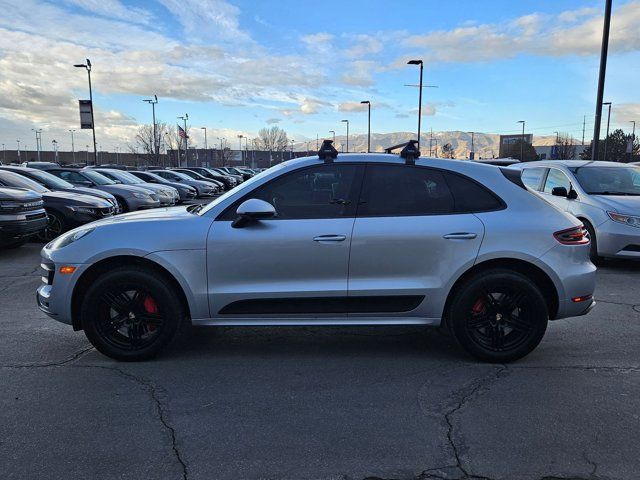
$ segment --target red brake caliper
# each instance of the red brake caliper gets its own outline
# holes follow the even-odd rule
[[[147,295],[143,303],[143,306],[146,312],[152,314],[158,314],[158,307],[156,301],[149,295]],[[156,327],[155,325],[149,325],[148,323],[147,327],[150,332],[155,331]]]
[[[483,312],[485,307],[485,303],[483,299],[479,298],[475,303],[473,307],[472,308],[472,313],[477,315]]]

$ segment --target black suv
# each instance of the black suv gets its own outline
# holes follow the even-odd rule
[[[44,209],[42,197],[34,191],[18,188],[10,188],[0,187],[0,248],[11,248],[19,246],[26,242],[29,237],[45,230],[47,223],[47,215]]]

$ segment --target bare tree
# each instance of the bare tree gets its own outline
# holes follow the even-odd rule
[[[567,133],[563,133],[558,135],[555,145],[556,153],[556,159],[563,160],[576,159],[576,142],[574,138]]]
[[[258,136],[256,139],[256,145],[259,150],[268,151],[277,151],[281,152],[286,150],[289,142],[286,132],[278,126],[273,126],[270,128],[263,128],[258,132]]]
[[[455,158],[455,151],[451,143],[447,143],[442,146],[441,150],[441,154],[442,158],[451,159]]]

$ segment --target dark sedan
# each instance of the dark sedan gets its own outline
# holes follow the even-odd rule
[[[44,207],[48,217],[47,228],[37,236],[41,241],[49,241],[66,231],[76,227],[114,214],[114,208],[112,204],[105,200],[93,196],[68,192],[54,192],[44,187],[40,184],[21,175],[5,170],[0,170],[0,186],[29,189],[41,195],[44,202]]]
[[[131,171],[130,174],[134,175],[145,182],[150,183],[169,186],[174,188],[177,190],[180,197],[180,203],[195,199],[197,195],[197,191],[194,187],[177,182],[173,182],[153,173],[145,171]]]
[[[187,170],[192,171],[208,179],[215,180],[224,184],[225,190],[229,190],[235,187],[239,182],[233,177],[229,175],[223,175],[220,173],[204,167],[187,167],[180,169],[177,171],[182,171]]]

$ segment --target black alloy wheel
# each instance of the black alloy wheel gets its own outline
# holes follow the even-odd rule
[[[479,359],[491,362],[506,362],[515,360],[528,354],[539,344],[546,330],[548,315],[546,302],[539,289],[530,279],[519,273],[506,270],[493,270],[474,277],[462,285],[452,302],[449,312],[449,320],[455,336],[464,349]]]
[[[48,242],[54,239],[60,235],[65,232],[65,224],[63,219],[61,215],[55,212],[47,211],[48,220],[45,229],[38,233],[37,236],[38,240],[45,242]]]
[[[162,349],[175,335],[181,322],[186,316],[173,283],[163,274],[155,270],[137,266],[117,268],[102,275],[91,284],[82,301],[80,319],[87,338],[102,353],[117,360],[134,361],[149,359],[158,354]]]

